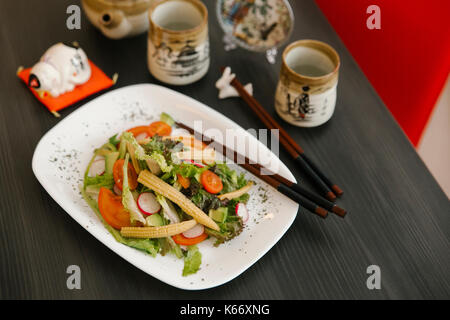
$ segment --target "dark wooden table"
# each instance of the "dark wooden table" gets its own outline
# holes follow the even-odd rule
[[[312,129],[301,129],[285,124],[286,129],[322,167],[327,170],[347,193],[339,203],[351,212],[344,220],[334,216],[324,221],[301,210],[295,222],[278,244],[259,261],[235,280],[215,289],[191,292],[173,288],[145,274],[105,247],[67,215],[42,188],[32,173],[31,162],[33,151],[42,135],[60,121],[45,110],[26,89],[15,75],[17,66],[32,66],[48,47],[57,42],[78,40],[90,58],[108,74],[119,73],[118,87],[139,83],[157,83],[146,70],[146,35],[119,41],[108,40],[92,27],[83,14],[81,30],[70,31],[66,27],[66,7],[74,1],[39,1],[15,0],[0,2],[1,63],[0,90],[0,298],[53,298],[76,299],[82,298],[253,299],[381,299],[450,298],[450,208],[448,200],[349,53],[312,0],[291,1],[296,17],[295,30],[290,40],[310,38],[326,41],[336,48],[342,60],[336,113],[330,122],[320,127]],[[219,101],[213,84],[219,75],[218,66],[230,65],[238,74],[242,82],[253,82],[257,97],[273,115],[273,100],[280,64],[268,65],[263,55],[239,50],[228,52],[223,51],[222,34],[215,16],[213,1],[208,0],[212,66],[207,76],[195,84],[175,89],[211,106],[246,128],[257,128],[263,126],[238,98]],[[68,290],[66,286],[66,267],[73,264],[79,265],[82,273],[82,290]],[[381,268],[381,290],[370,290],[366,287],[367,267],[373,264]],[[286,152],[282,151],[281,158],[299,179],[304,178]],[[63,118],[78,108],[79,104],[61,112]]]

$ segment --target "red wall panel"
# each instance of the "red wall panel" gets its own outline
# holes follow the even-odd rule
[[[413,144],[417,145],[429,117],[449,73],[450,67],[450,0],[416,0],[412,1],[398,0],[315,0],[358,63],[378,93],[406,133]],[[369,16],[366,12],[368,5],[379,5],[381,12],[381,30],[369,30],[366,26],[366,21]]]

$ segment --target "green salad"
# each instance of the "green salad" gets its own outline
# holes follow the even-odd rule
[[[109,138],[102,146],[95,150],[84,174],[84,180],[81,189],[82,196],[117,241],[123,244],[145,252],[152,256],[171,254],[184,260],[183,277],[195,273],[200,269],[202,255],[197,245],[209,238],[213,238],[215,247],[240,235],[248,218],[247,203],[252,182],[246,180],[243,174],[238,174],[224,163],[216,163],[215,158],[215,151],[191,135],[172,136],[172,129],[175,123],[169,115],[163,113],[160,120],[153,122],[149,125],[135,127]]]

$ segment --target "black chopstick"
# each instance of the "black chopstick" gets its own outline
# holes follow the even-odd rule
[[[271,175],[275,179],[286,185],[315,203],[329,211],[332,212],[341,217],[345,216],[347,212],[346,210],[338,206],[334,203],[323,198],[317,195],[305,188],[300,185],[289,180],[273,172],[268,169],[263,167],[259,164],[254,164],[253,166],[258,169],[264,169],[267,175]]]
[[[293,200],[306,209],[322,218],[327,218],[328,214],[327,210],[319,206],[286,185],[268,175],[261,174],[259,170],[249,164],[242,164],[239,165],[251,173],[270,185],[280,192]]]

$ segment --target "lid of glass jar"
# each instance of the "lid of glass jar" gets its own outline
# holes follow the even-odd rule
[[[240,46],[251,51],[266,51],[273,48],[279,47],[287,41],[293,29],[294,22],[294,18],[291,7],[287,0],[218,0],[216,10],[219,22],[222,28],[226,34],[231,35],[232,39]]]

